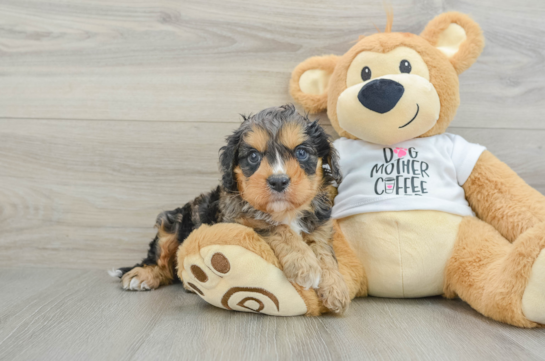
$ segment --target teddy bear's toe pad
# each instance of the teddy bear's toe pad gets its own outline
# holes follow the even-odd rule
[[[529,280],[522,299],[522,309],[525,316],[530,320],[538,323],[545,324],[545,250],[542,250],[534,263]]]
[[[182,277],[185,284],[207,302],[217,307],[232,310],[247,312],[253,312],[279,316],[287,316],[302,315],[307,312],[306,304],[281,270],[254,253],[241,246],[233,245],[213,245],[202,248],[198,254],[189,255],[184,259]]]

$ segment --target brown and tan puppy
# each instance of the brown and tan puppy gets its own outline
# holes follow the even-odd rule
[[[227,138],[227,145],[222,148],[220,154],[220,165],[222,173],[222,184],[210,193],[203,194],[181,208],[160,214],[157,221],[158,232],[155,240],[151,243],[147,258],[137,266],[115,270],[111,275],[121,277],[124,289],[131,290],[146,290],[172,283],[176,278],[176,267],[182,275],[182,267],[177,265],[176,254],[178,247],[192,232],[203,224],[236,223],[249,227],[256,232],[255,242],[262,238],[273,250],[287,279],[306,289],[315,288],[324,306],[334,312],[341,313],[347,308],[350,300],[347,287],[340,273],[331,243],[334,232],[330,217],[332,204],[329,192],[334,181],[340,182],[336,153],[328,136],[317,122],[312,122],[297,113],[292,105],[266,109],[245,119],[239,128]],[[196,283],[204,284],[209,278],[201,266],[194,264],[189,267],[193,283],[183,279],[189,288],[203,296],[203,292]],[[225,239],[234,237],[239,228],[228,227]],[[215,240],[221,242],[214,233]],[[225,259],[223,264],[231,264]]]

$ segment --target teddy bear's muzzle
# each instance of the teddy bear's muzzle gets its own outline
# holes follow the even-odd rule
[[[434,126],[440,114],[440,103],[438,94],[433,84],[423,77],[410,74],[388,74],[347,88],[340,95],[337,102],[337,116],[340,127],[356,137],[375,144],[390,145],[396,144],[405,140],[417,137],[423,134]]]
[[[395,107],[405,92],[403,85],[396,81],[388,79],[376,79],[370,82],[369,82],[362,87],[358,94],[358,99],[362,105],[368,109],[381,114],[387,113]]]

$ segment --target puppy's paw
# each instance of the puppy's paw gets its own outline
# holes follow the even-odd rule
[[[333,312],[338,314],[342,314],[347,310],[350,303],[350,298],[348,288],[340,272],[336,270],[334,271],[324,270],[322,276],[322,281],[317,291],[318,296],[321,300],[324,306]]]
[[[119,269],[112,269],[107,271],[110,276],[114,278],[121,278],[123,274],[121,270]]]
[[[141,281],[138,277],[131,278],[133,279],[123,281],[123,289],[127,290],[136,291],[144,291],[151,290],[145,281]]]
[[[322,270],[317,259],[313,253],[305,254],[294,253],[290,254],[280,261],[282,262],[284,273],[290,282],[294,282],[306,289],[313,288],[318,288],[321,278]]]
[[[151,272],[148,268],[136,267],[121,277],[124,290],[139,291],[146,291],[158,288],[160,284],[160,280],[155,277],[152,271]]]

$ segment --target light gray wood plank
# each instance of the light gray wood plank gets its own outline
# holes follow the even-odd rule
[[[333,53],[342,54],[360,34],[375,33],[373,22],[382,28],[386,20],[381,3],[374,0],[328,0],[317,3],[310,0],[271,2],[263,0],[248,2],[212,0],[143,0],[136,4],[132,1],[36,0],[5,0],[0,3],[0,50],[0,73],[3,89],[0,93],[0,117],[80,119],[123,119],[214,122],[232,120],[229,114],[254,111],[291,101],[287,90],[290,71],[300,62],[310,56]],[[393,3],[395,13],[394,30],[419,33],[433,17],[443,11],[455,10],[470,13],[481,25],[487,39],[486,49],[476,65],[461,76],[461,105],[454,125],[466,127],[545,129],[541,116],[545,107],[545,73],[542,60],[545,54],[545,6],[538,0],[426,1],[399,0]]]
[[[171,122],[24,120],[0,120],[0,250],[0,264],[77,268],[107,268],[132,265],[144,257],[149,242],[154,236],[153,224],[158,213],[181,206],[201,193],[210,190],[218,184],[220,176],[217,169],[218,149],[224,142],[224,137],[237,127],[237,123],[197,123]],[[545,136],[544,130],[518,130],[453,128],[452,131],[465,137],[470,141],[483,144],[520,174],[523,179],[543,193],[545,189],[545,152],[542,141]],[[331,126],[324,125],[329,132],[333,132]]]
[[[545,353],[545,329],[524,330],[498,323],[481,316],[462,301],[437,298],[403,300],[372,298],[355,300],[344,317],[325,316],[317,318],[299,317],[272,317],[221,310],[207,304],[194,294],[185,293],[179,284],[148,292],[129,292],[120,290],[120,283],[101,271],[43,269],[0,269],[0,281],[4,292],[0,293],[0,360],[146,360],[153,359],[176,360],[359,360],[363,359],[382,360],[407,359],[432,360],[494,360],[513,359],[540,360]],[[14,302],[13,294],[21,295],[20,302]]]
[[[161,211],[173,209],[218,185],[219,175],[217,169],[218,151],[225,138],[237,124],[189,123],[125,122],[13,120],[0,120],[0,239],[0,263],[46,264],[79,267],[83,264],[98,267],[109,267],[133,264],[144,256],[148,242],[153,238],[155,218]]]

